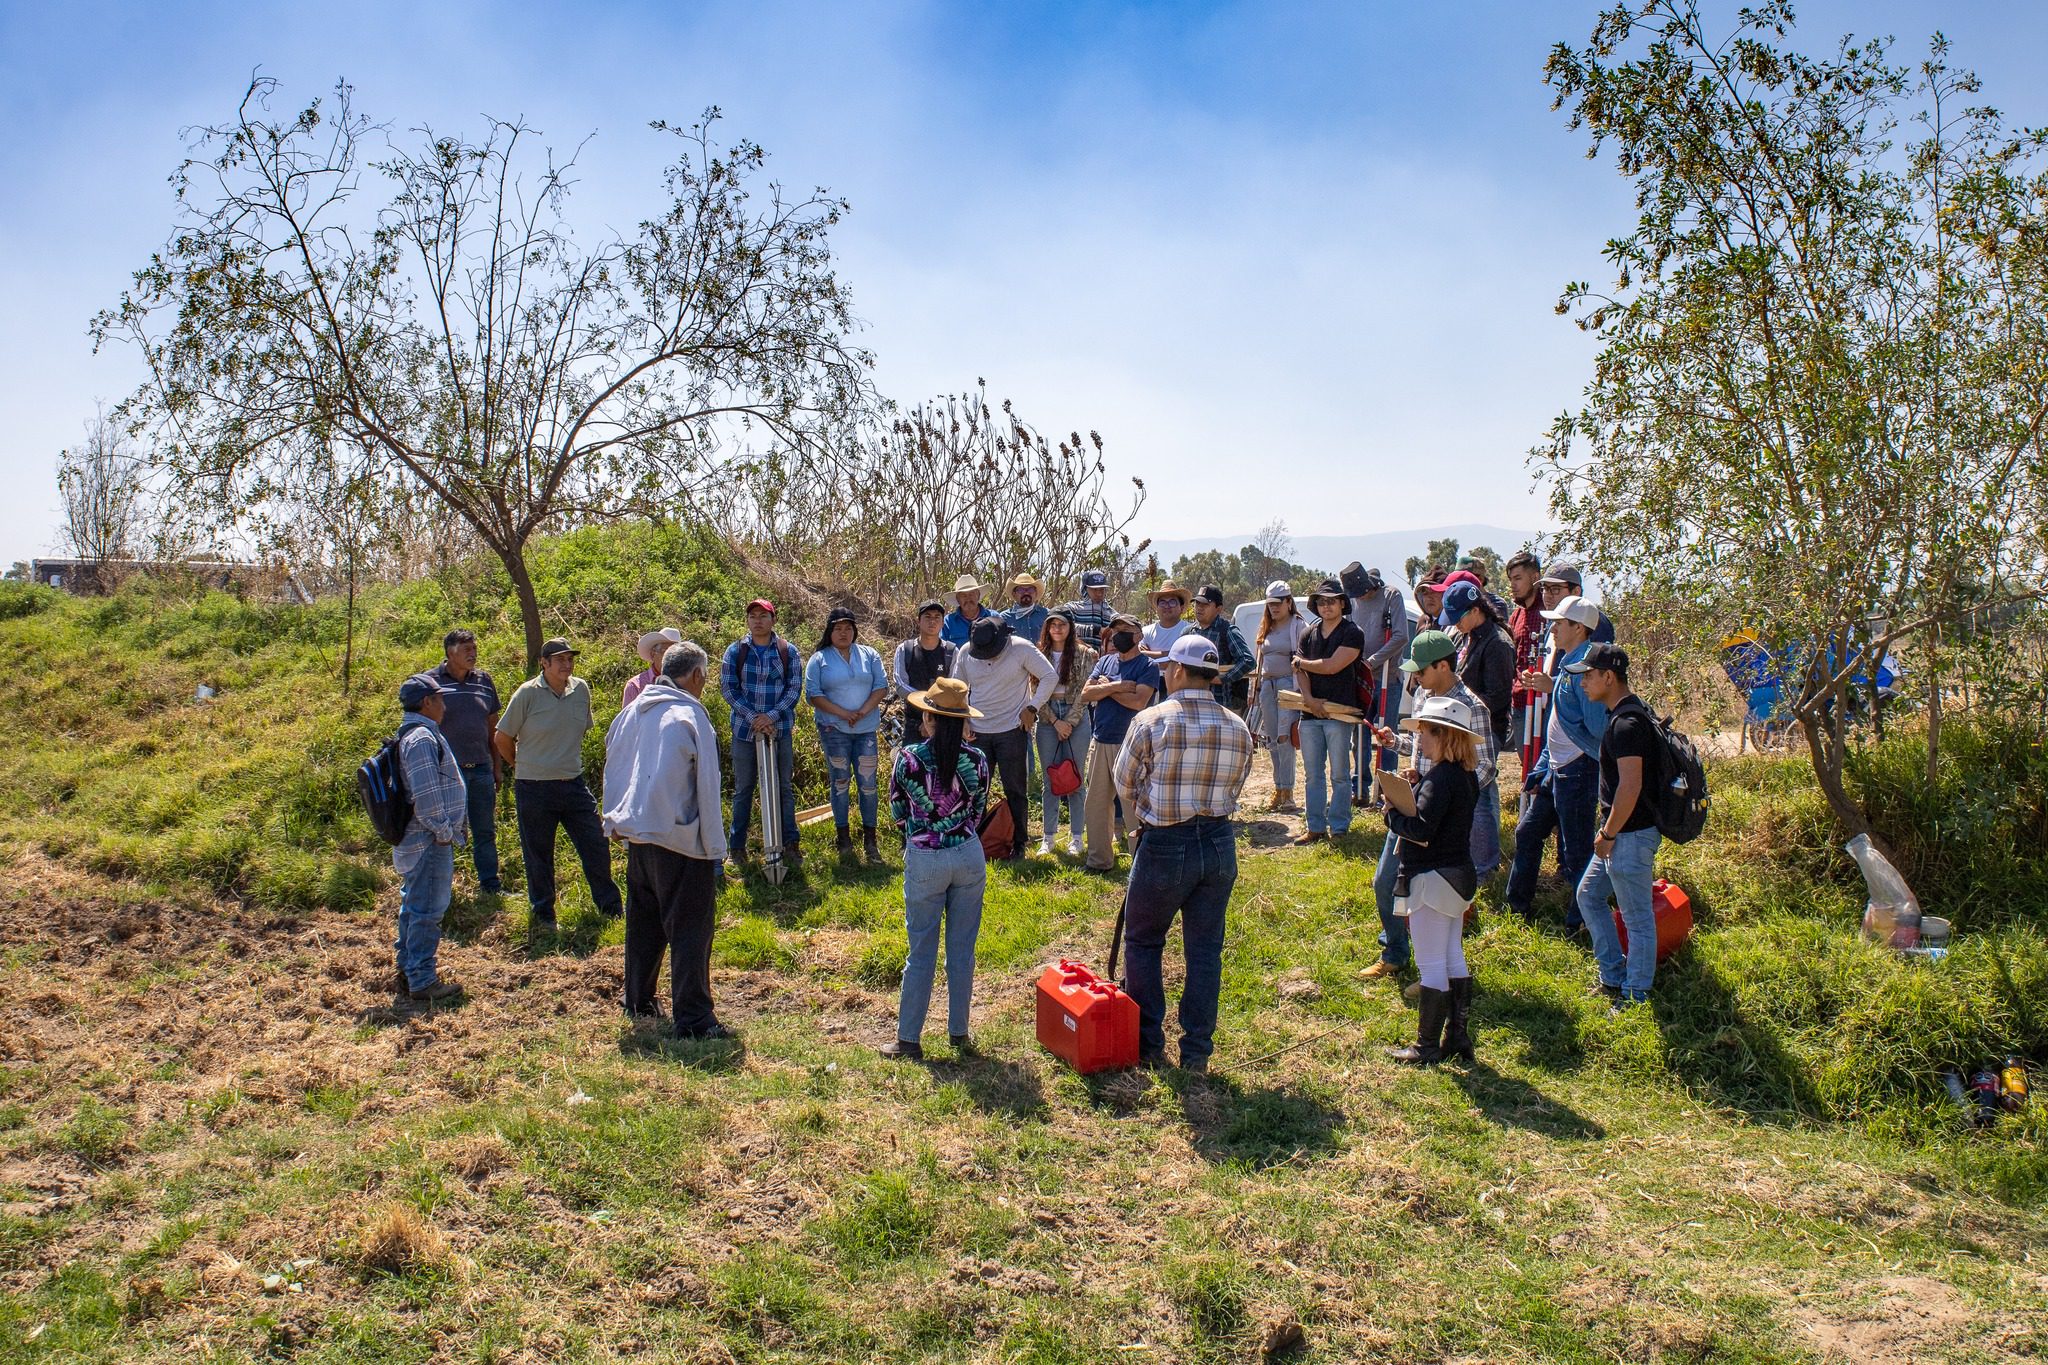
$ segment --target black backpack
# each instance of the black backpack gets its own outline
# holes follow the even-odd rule
[[[396,846],[402,841],[413,816],[413,803],[406,789],[399,749],[399,736],[395,735],[383,742],[375,754],[361,764],[357,773],[358,794],[373,828],[385,842]]]
[[[1654,787],[1644,794],[1650,802],[1655,825],[1664,838],[1675,844],[1687,844],[1699,836],[1706,824],[1710,802],[1703,761],[1691,737],[1675,728],[1671,717],[1657,717],[1636,697],[1636,704],[1661,744],[1661,757]]]

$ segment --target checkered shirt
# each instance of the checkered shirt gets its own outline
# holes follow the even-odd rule
[[[1464,703],[1482,727],[1475,743],[1479,762],[1475,776],[1482,791],[1494,783],[1496,776],[1497,750],[1493,739],[1488,707],[1460,680],[1452,686],[1444,695]],[[1422,756],[1412,734],[1404,734],[1401,738],[1401,752],[1414,755],[1414,765],[1418,781],[1433,765],[1432,760]]]
[[[1144,826],[1168,826],[1203,817],[1227,817],[1235,813],[1239,794],[1252,766],[1253,741],[1244,721],[1215,700],[1207,688],[1188,688],[1135,716],[1114,760],[1114,782],[1120,796]]]
[[[1077,631],[1085,643],[1099,651],[1102,649],[1102,637],[1116,611],[1107,600],[1099,604],[1087,599],[1085,595],[1082,599],[1065,604],[1060,610],[1071,614]]]

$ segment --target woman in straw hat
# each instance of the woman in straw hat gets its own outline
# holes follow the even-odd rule
[[[643,689],[658,676],[659,666],[666,651],[670,646],[683,643],[679,629],[668,627],[642,634],[637,641],[636,652],[648,668],[630,679],[623,688],[622,707],[630,705]]]
[[[967,722],[984,718],[968,701],[967,683],[949,676],[906,698],[921,721],[922,739],[898,750],[888,789],[892,815],[906,835],[904,882],[906,926],[909,948],[902,979],[897,1038],[880,1050],[885,1057],[922,1060],[921,1036],[932,989],[942,931],[948,983],[948,1032],[955,1051],[967,1051],[975,950],[986,882],[986,865],[978,832],[989,796],[990,770],[987,758],[964,738]]]
[[[1419,754],[1430,766],[1412,786],[1399,780],[1387,783],[1387,828],[1400,839],[1395,914],[1406,917],[1421,978],[1417,1042],[1390,1052],[1396,1061],[1426,1066],[1453,1055],[1470,1064],[1475,1058],[1468,1025],[1473,986],[1462,948],[1463,920],[1478,883],[1471,850],[1471,830],[1479,799],[1479,741],[1489,721],[1464,702],[1450,696],[1432,696],[1406,725],[1414,727]]]
[[[1258,738],[1270,750],[1274,791],[1270,810],[1289,813],[1296,809],[1293,795],[1296,755],[1291,735],[1294,713],[1281,709],[1278,694],[1293,685],[1292,658],[1307,627],[1296,606],[1290,582],[1275,579],[1266,589],[1265,602],[1254,645],[1259,667],[1258,691]]]

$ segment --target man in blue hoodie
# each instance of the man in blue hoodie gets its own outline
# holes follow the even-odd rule
[[[726,1038],[733,1035],[715,1017],[710,986],[710,958],[715,921],[718,875],[727,847],[720,807],[720,777],[716,728],[700,698],[708,677],[708,658],[702,647],[687,641],[667,648],[655,679],[618,713],[607,732],[602,821],[606,837],[627,844],[627,893],[625,907],[624,1007],[630,1016],[659,1018],[654,996],[664,952],[671,957],[671,1025],[678,1038]]]
[[[1575,888],[1593,854],[1601,741],[1607,722],[1607,710],[1586,697],[1581,675],[1567,671],[1567,666],[1583,659],[1603,618],[1597,606],[1574,594],[1543,613],[1558,663],[1554,675],[1536,667],[1524,671],[1516,686],[1550,697],[1542,756],[1524,779],[1524,790],[1532,798],[1517,827],[1514,859],[1505,893],[1509,908],[1529,919],[1544,848],[1555,830],[1560,842],[1560,875]],[[1567,910],[1566,929],[1577,930],[1582,922],[1575,897]]]

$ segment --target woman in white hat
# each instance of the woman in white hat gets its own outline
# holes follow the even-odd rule
[[[1265,602],[1254,645],[1259,667],[1258,738],[1270,752],[1274,793],[1269,809],[1279,813],[1297,810],[1293,796],[1296,754],[1292,738],[1293,713],[1280,709],[1278,692],[1293,685],[1292,660],[1307,626],[1297,609],[1291,585],[1285,580],[1273,580],[1266,589]]]
[[[1472,982],[1462,949],[1463,920],[1478,883],[1471,850],[1471,830],[1479,799],[1479,743],[1487,718],[1474,716],[1469,705],[1450,696],[1431,696],[1403,728],[1414,728],[1419,755],[1429,766],[1412,785],[1396,780],[1384,784],[1388,799],[1387,826],[1400,839],[1395,914],[1406,917],[1421,981],[1417,1042],[1390,1052],[1395,1061],[1427,1066],[1452,1055],[1470,1064],[1475,1059],[1468,1025]]]
[[[967,683],[944,676],[906,700],[920,718],[922,738],[898,750],[889,785],[890,811],[906,837],[904,879],[905,915],[909,949],[901,982],[897,1039],[880,1049],[886,1057],[922,1060],[921,1035],[929,1004],[942,932],[948,982],[948,1032],[955,1051],[967,1051],[975,953],[987,875],[979,833],[990,791],[990,765],[980,750],[965,742],[965,725],[984,716],[969,704]]]
[[[629,706],[644,688],[652,682],[659,673],[659,666],[666,651],[670,646],[683,643],[679,629],[668,627],[642,634],[637,641],[637,654],[648,665],[645,670],[627,681],[623,689],[622,707]]]

